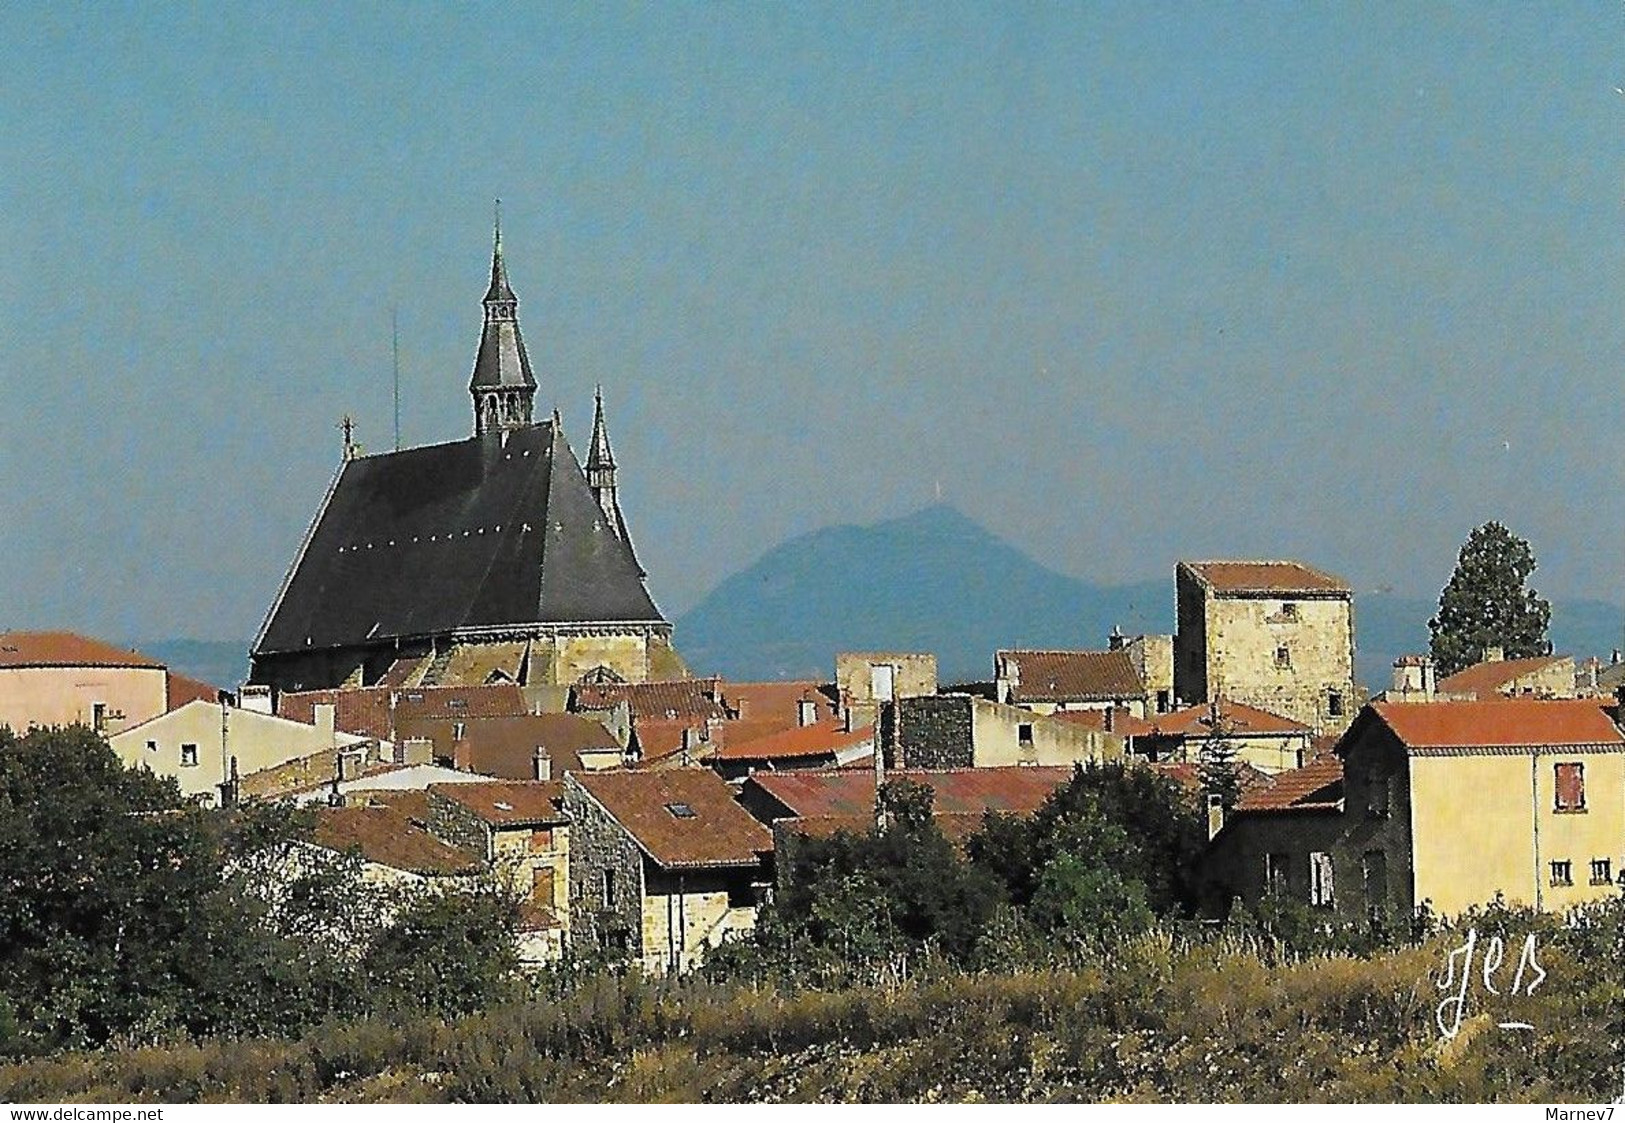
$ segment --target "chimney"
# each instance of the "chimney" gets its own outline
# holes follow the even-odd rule
[[[454,738],[452,760],[454,770],[473,772],[474,770],[472,759],[472,744],[465,738]]]
[[[431,763],[433,758],[433,741],[427,738],[417,737],[405,739],[397,744],[396,756],[399,763],[407,765],[426,765]]]
[[[841,712],[842,722],[842,731],[848,733],[852,732],[854,727],[854,718],[852,709],[850,705],[842,706]]]
[[[1114,624],[1112,631],[1109,637],[1109,651],[1115,651],[1122,650],[1125,645],[1125,637],[1119,626]]]
[[[335,731],[335,707],[333,703],[316,703],[313,707],[313,724],[317,730],[330,744],[334,743]]]
[[[341,782],[353,780],[359,777],[364,759],[364,750],[347,749],[337,753],[337,779]]]
[[[1610,665],[1617,665],[1621,662],[1622,654],[1621,649],[1617,648],[1613,648],[1611,654]]]
[[[1505,661],[1504,648],[1500,645],[1489,645],[1484,648],[1482,662],[1491,663]]]
[[[801,698],[797,704],[797,721],[799,727],[805,727],[814,724],[817,720],[817,702],[808,698]]]
[[[1208,834],[1210,840],[1219,833],[1225,823],[1225,809],[1223,803],[1223,797],[1218,793],[1209,793],[1207,797],[1207,812]]]
[[[746,718],[747,714],[747,699],[740,698],[735,700],[732,706],[732,717],[736,720],[742,720]]]
[[[538,781],[547,781],[551,779],[551,760],[545,747],[537,745],[533,757],[533,766],[534,779]]]

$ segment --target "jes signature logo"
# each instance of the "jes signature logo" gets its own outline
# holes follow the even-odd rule
[[[1455,992],[1439,1003],[1436,1009],[1436,1023],[1444,1039],[1451,1040],[1459,1033],[1475,971],[1474,954],[1479,950],[1477,929],[1469,929],[1464,943],[1447,955],[1445,976],[1438,984],[1438,990],[1447,991],[1455,987]],[[1520,994],[1532,995],[1548,973],[1536,962],[1536,939],[1532,932],[1525,939],[1507,997]],[[1495,984],[1496,974],[1502,967],[1506,957],[1506,945],[1500,936],[1493,936],[1484,945],[1477,973],[1486,992],[1497,997],[1503,993]],[[1531,1023],[1504,1021],[1497,1024],[1504,1029],[1534,1029]],[[1524,984],[1526,971],[1533,973],[1525,989]],[[1459,956],[1459,982],[1457,973]]]

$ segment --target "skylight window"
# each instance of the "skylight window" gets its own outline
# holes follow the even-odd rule
[[[696,813],[689,804],[680,802],[666,803],[666,809],[675,817],[681,819],[690,819],[696,817]]]

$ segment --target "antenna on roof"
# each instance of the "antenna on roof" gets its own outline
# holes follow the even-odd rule
[[[394,409],[394,449],[399,452],[401,445],[400,404],[400,371],[398,337],[398,305],[392,305],[392,353]]]

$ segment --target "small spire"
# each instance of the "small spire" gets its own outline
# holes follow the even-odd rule
[[[587,467],[589,471],[606,469],[613,470],[615,465],[607,434],[607,426],[605,421],[601,383],[595,389],[595,412]],[[613,488],[613,478],[606,482]]]
[[[484,299],[487,319],[513,319],[516,315],[516,298],[508,281],[502,252],[501,231],[501,208],[500,199],[496,199],[494,210],[494,236],[490,286]]]

